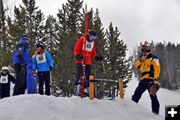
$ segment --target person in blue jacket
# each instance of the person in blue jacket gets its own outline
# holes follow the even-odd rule
[[[37,79],[34,77],[35,73],[33,73],[33,68],[32,61],[27,67],[27,93],[29,94],[33,94],[37,93],[37,85],[36,87],[37,83]]]
[[[43,95],[44,93],[44,89],[43,87],[45,82],[45,93],[46,95],[50,95],[50,71],[54,70],[53,69],[53,65],[54,67],[53,63],[54,63],[52,58],[49,52],[45,50],[45,46],[42,42],[38,42],[35,46],[36,47],[36,51],[33,57],[33,69],[34,71],[37,70],[38,80],[39,85],[39,89],[38,90],[39,94]]]
[[[17,95],[24,94],[26,89],[26,78],[27,70],[26,68],[29,63],[30,63],[31,57],[30,59],[30,54],[28,50],[29,43],[29,39],[27,35],[23,35],[19,40],[19,41],[14,51],[13,57],[13,61],[16,75],[16,83],[15,83],[13,95]]]

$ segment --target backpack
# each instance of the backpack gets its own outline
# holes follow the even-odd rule
[[[16,47],[16,55],[19,59],[21,63],[24,61],[23,58],[23,54],[26,48],[22,43],[19,43]]]

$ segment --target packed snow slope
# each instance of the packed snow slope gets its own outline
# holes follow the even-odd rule
[[[118,98],[114,100],[89,100],[88,98],[84,98],[82,99],[78,97],[65,98],[59,97],[48,96],[36,95],[21,95],[19,96],[11,97],[0,100],[0,120],[164,120],[164,118],[158,115],[154,115],[150,111],[135,103],[130,100],[125,99],[123,100]]]

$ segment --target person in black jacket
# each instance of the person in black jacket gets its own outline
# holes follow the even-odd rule
[[[5,97],[10,97],[10,82],[11,82],[15,83],[15,79],[9,72],[9,71],[8,67],[5,66],[1,68],[0,77],[0,97],[1,99]]]

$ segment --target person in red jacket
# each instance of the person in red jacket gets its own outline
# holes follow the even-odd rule
[[[86,39],[84,36],[80,37],[75,45],[74,50],[74,55],[76,59],[76,72],[77,70],[75,85],[76,87],[79,84],[81,84],[82,68],[82,64],[83,64],[87,65],[85,67],[85,88],[88,87],[89,87],[89,77],[91,73],[91,68],[92,58],[96,60],[97,61],[102,61],[103,59],[103,57],[101,56],[97,56],[96,53],[95,43],[94,40],[95,42],[97,35],[96,37],[96,32],[94,31],[90,31],[87,36]]]

